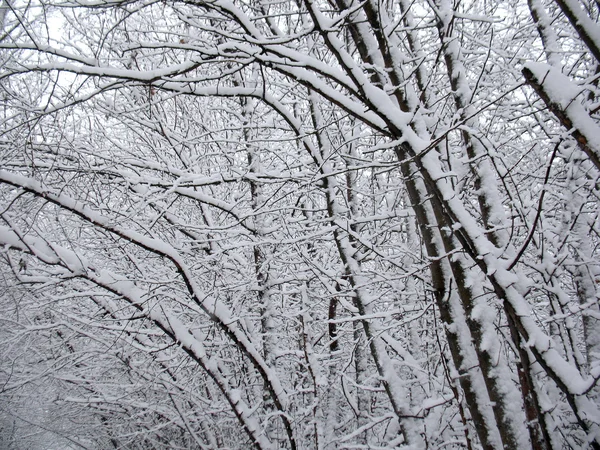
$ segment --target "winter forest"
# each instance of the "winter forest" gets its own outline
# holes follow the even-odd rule
[[[600,448],[600,1],[580,0],[0,0],[0,449],[242,449],[275,450],[389,449],[546,450]]]

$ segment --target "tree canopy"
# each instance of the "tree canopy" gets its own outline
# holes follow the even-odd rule
[[[230,449],[600,449],[600,206],[600,46],[599,3],[589,0],[468,0],[1,0],[0,11],[0,439],[2,448]]]

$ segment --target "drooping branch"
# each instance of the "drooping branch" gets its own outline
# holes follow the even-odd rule
[[[528,63],[522,70],[524,77],[560,122],[573,136],[581,150],[587,155],[592,163],[600,170],[600,145],[597,138],[600,133],[600,127],[589,115],[577,98],[581,91],[572,81],[557,69],[541,63]]]

